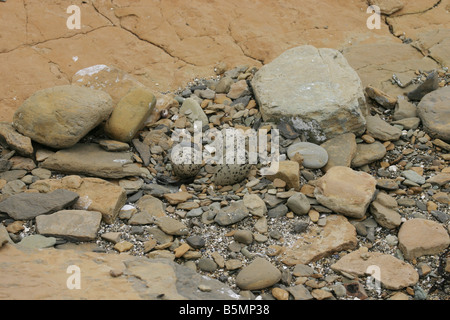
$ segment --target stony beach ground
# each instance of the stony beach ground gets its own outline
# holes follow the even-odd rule
[[[291,46],[261,65],[247,60],[215,63],[206,76],[199,77],[162,93],[128,72],[109,64],[98,64],[76,71],[69,84],[47,86],[28,95],[13,113],[11,120],[0,122],[0,299],[69,299],[149,299],[350,300],[449,300],[450,160],[450,76],[446,55],[425,41],[413,43],[398,34],[402,43],[389,44],[392,55],[373,61],[361,52],[383,52],[385,44],[371,48],[355,46],[340,50],[310,46]],[[248,164],[186,163],[193,159],[172,152],[179,141],[173,133],[183,129],[194,138],[194,123],[203,133],[236,128],[248,133],[263,132],[270,151],[279,150],[279,168],[274,174],[262,175],[265,163]],[[88,290],[67,290],[67,267],[79,266]],[[209,153],[214,149],[205,133],[198,148]],[[419,47],[431,49],[432,59],[419,54]],[[253,144],[248,141],[244,149],[249,151]],[[279,135],[279,147],[272,139]]]

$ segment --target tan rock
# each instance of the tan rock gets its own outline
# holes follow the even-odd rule
[[[321,169],[325,172],[328,171],[331,167],[338,166],[343,166],[350,167],[352,160],[356,153],[357,147],[354,133],[348,133],[346,134],[340,135],[327,141],[320,145],[328,152],[328,162],[324,168]]]
[[[399,246],[405,258],[411,260],[424,255],[433,255],[438,254],[447,248],[450,244],[450,238],[447,231],[441,224],[430,220],[422,219],[412,219],[403,223],[398,234]]]
[[[98,125],[109,117],[113,109],[113,105],[111,97],[106,93],[101,91],[75,86],[59,86],[39,91],[35,93],[23,103],[14,115],[13,125],[17,131],[35,141],[47,146],[54,148],[68,148],[74,146],[77,142]]]
[[[416,270],[409,264],[390,255],[377,252],[368,252],[362,249],[360,249],[346,255],[330,267],[336,271],[342,271],[357,276],[372,275],[373,278],[381,282],[382,286],[390,290],[399,290],[416,284],[419,280],[419,276]]]
[[[134,245],[131,243],[127,241],[122,241],[118,243],[117,242],[114,246],[114,249],[121,253],[124,252],[128,251],[132,249]]]
[[[288,266],[299,264],[307,264],[311,262],[316,261],[324,257],[331,255],[332,253],[355,248],[357,244],[356,233],[355,229],[344,216],[338,215],[332,215],[326,218],[328,219],[325,227],[319,227],[315,225],[311,226],[310,227],[307,233],[303,234],[302,238],[299,238],[296,242],[284,247],[286,249],[281,257],[281,261]]]
[[[0,140],[7,144],[12,149],[17,151],[20,154],[24,156],[31,156],[33,153],[33,148],[32,143],[30,138],[23,135],[16,131],[13,127],[11,123],[5,122],[0,122]]]
[[[272,264],[268,261],[262,258],[255,258],[252,263],[242,269],[239,273],[236,278],[236,284],[240,289],[245,290],[256,290],[263,289],[269,287],[278,282],[281,278],[281,272]]]
[[[362,172],[355,171],[347,167],[337,166],[330,168],[324,176],[318,179],[314,193],[316,198],[319,203],[336,212],[355,218],[363,218],[376,190],[376,180],[369,174]]]
[[[174,250],[175,257],[178,258],[182,257],[185,253],[191,249],[192,249],[188,244],[184,243],[178,247]]]
[[[164,194],[164,198],[172,205],[176,205],[180,203],[182,203],[192,198],[194,196],[193,195],[187,192],[183,191],[180,192],[167,194]]]
[[[114,109],[105,126],[105,132],[112,138],[124,142],[128,142],[132,140],[138,131],[143,128],[145,122],[155,107],[156,102],[156,98],[150,90],[143,88],[137,88],[133,89],[119,101],[118,105]]]
[[[78,176],[67,176],[61,179],[52,179],[40,180],[30,185],[30,189],[45,193],[51,192],[58,189],[66,189],[77,193],[80,197],[74,206],[75,209],[97,211],[102,213],[103,220],[107,223],[113,223],[118,215],[120,210],[124,205],[126,201],[126,193],[123,188],[105,180],[97,178],[82,178]]]
[[[317,300],[321,300],[328,299],[333,297],[333,295],[331,292],[321,289],[313,289],[311,293],[312,296]]]
[[[273,297],[277,300],[289,300],[289,292],[283,289],[279,288],[273,288],[271,292]]]
[[[286,186],[289,188],[293,188],[296,190],[300,190],[300,168],[298,162],[292,161],[279,161],[279,167],[278,172],[274,175],[267,176],[267,178],[271,180],[280,179],[286,182]]]

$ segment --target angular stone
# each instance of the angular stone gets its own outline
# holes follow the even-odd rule
[[[259,217],[263,217],[267,212],[267,208],[265,203],[263,199],[261,199],[258,195],[254,194],[245,194],[243,198],[243,202],[244,206],[248,209],[249,213],[255,216]]]
[[[14,115],[13,124],[17,131],[37,142],[56,149],[72,147],[83,137],[99,124],[107,119],[113,110],[113,103],[111,98],[107,93],[100,91],[77,86],[60,86],[42,90],[35,93],[22,104]]]
[[[450,244],[450,238],[448,233],[442,225],[436,222],[429,220],[416,218],[409,220],[403,223],[398,233],[399,247],[406,259],[411,260],[424,255],[433,255],[438,254],[446,249]]]
[[[392,126],[385,121],[381,119],[379,115],[371,116],[366,117],[367,125],[367,133],[374,138],[383,141],[396,141],[401,137],[402,131],[396,127]]]
[[[155,107],[156,103],[156,98],[150,90],[143,88],[135,88],[122,98],[114,109],[105,126],[105,132],[112,138],[124,142],[128,142],[132,140],[138,131],[144,127],[145,122]]]
[[[79,198],[73,206],[75,209],[84,210],[97,211],[102,213],[103,221],[109,224],[112,224],[118,216],[121,209],[126,204],[126,193],[123,188],[105,180],[97,178],[82,178],[78,176],[67,176],[60,179],[56,179],[40,180],[34,183],[30,187],[31,190],[37,190],[42,193],[47,193],[59,189],[63,189],[75,192],[79,195]]]
[[[280,161],[278,170],[276,174],[265,176],[272,181],[277,178],[282,180],[286,182],[287,188],[293,188],[298,191],[300,188],[300,167],[297,161]]]
[[[229,206],[221,209],[216,215],[214,219],[215,222],[222,226],[226,226],[229,225],[234,224],[248,217],[250,213],[243,203],[243,199],[238,201],[234,202]]]
[[[36,232],[42,235],[66,238],[70,240],[81,241],[92,241],[96,239],[102,217],[102,213],[95,211],[73,210],[64,210],[48,215],[41,215],[36,218]]]
[[[0,249],[4,244],[9,243],[13,244],[13,242],[10,237],[6,228],[3,224],[0,224]]]
[[[307,288],[303,285],[299,284],[291,287],[289,287],[286,289],[294,298],[294,300],[311,300],[314,298],[313,297]]]
[[[358,242],[356,236],[356,230],[353,225],[349,223],[345,217],[340,215],[332,215],[327,218],[327,224],[323,228],[313,225],[307,233],[303,233],[301,238],[297,242],[286,248],[282,256],[281,262],[289,266],[300,264],[306,264],[313,262],[337,252],[355,248]]]
[[[333,167],[322,177],[318,181],[314,193],[316,198],[319,203],[337,213],[340,213],[353,218],[363,218],[368,207],[373,198],[376,188],[376,180],[369,174],[362,172],[355,171],[350,168],[344,167]]]
[[[167,234],[172,235],[180,236],[189,234],[188,233],[188,228],[181,222],[175,219],[165,216],[167,217],[161,217],[156,219],[156,224],[161,230]]]
[[[413,130],[417,129],[420,124],[421,120],[419,118],[415,117],[413,118],[406,118],[392,122],[393,125],[400,125],[402,126],[404,130]]]
[[[191,98],[187,98],[183,103],[179,111],[180,113],[181,114],[186,116],[193,125],[195,121],[201,121],[203,126],[207,125],[209,122],[208,118],[201,107],[200,106],[197,101]]]
[[[380,203],[378,201],[374,201],[370,206],[370,212],[374,217],[378,224],[388,229],[394,229],[399,226],[400,226],[401,222],[401,216],[398,212],[394,210],[384,206]]]
[[[104,139],[99,141],[99,145],[105,150],[108,151],[117,152],[126,151],[130,149],[130,145],[127,143],[114,140],[108,140]]]
[[[352,158],[351,166],[355,168],[361,167],[367,164],[383,159],[387,152],[385,147],[381,142],[376,141],[376,142],[370,144],[366,144],[362,143],[357,145],[356,153],[353,159]]]
[[[407,118],[412,118],[417,117],[417,108],[416,106],[405,99],[399,99],[396,107],[394,111],[393,120],[399,120]]]
[[[145,195],[136,202],[136,207],[141,211],[146,211],[152,216],[157,218],[166,216],[164,203],[160,200],[150,195]]]
[[[273,265],[268,261],[262,258],[256,258],[252,263],[242,269],[239,273],[236,278],[236,284],[240,289],[245,290],[258,290],[266,288],[271,286],[280,281],[281,277],[281,272]]]
[[[16,151],[20,154],[24,156],[30,157],[33,153],[34,149],[33,148],[32,143],[30,138],[21,134],[15,130],[11,123],[5,122],[0,122],[0,142],[6,143],[10,148]]]
[[[377,252],[367,252],[361,249],[360,249],[346,255],[330,267],[335,271],[344,272],[356,276],[361,276],[372,275],[376,280],[380,281],[383,287],[389,290],[400,290],[407,287],[415,285],[419,281],[419,276],[416,270],[409,264],[394,257],[394,256]],[[375,266],[380,269],[374,269],[373,266]]]
[[[418,115],[422,122],[425,131],[434,138],[438,138],[450,143],[450,110],[449,106],[450,96],[450,87],[444,87],[426,95],[420,102],[417,107]]]
[[[68,174],[83,174],[103,178],[122,178],[132,176],[140,176],[141,172],[139,167],[133,163],[132,157],[132,153],[126,152],[110,152],[103,150],[98,144],[77,144],[71,148],[59,151],[49,157],[42,163],[42,167],[51,170],[53,170]]]
[[[164,194],[164,198],[172,205],[176,205],[185,202],[193,197],[193,195],[189,193],[184,191],[179,191],[181,192]]]
[[[343,166],[350,167],[357,150],[356,138],[353,133],[349,133],[340,135],[330,139],[320,146],[327,151],[328,157],[328,161],[325,167],[321,168],[324,172],[328,171],[331,167],[338,166]]]
[[[0,212],[6,213],[15,220],[29,220],[41,215],[53,213],[59,211],[72,205],[79,199],[79,195],[74,192],[62,189],[61,189],[48,193],[22,193],[10,196],[10,197],[0,203]]]
[[[408,99],[411,101],[421,101],[424,96],[435,90],[439,88],[439,76],[436,70],[435,70],[429,74],[424,82],[421,84],[415,89],[407,94]]]
[[[378,89],[372,86],[366,86],[365,91],[370,98],[374,100],[380,105],[387,109],[394,109],[397,103],[397,99],[390,96]]]
[[[365,121],[364,116],[367,112],[362,84],[358,75],[350,66],[341,53],[333,49],[318,49],[312,46],[301,46],[286,51],[281,55],[268,64],[264,65],[255,75],[252,81],[252,85],[256,99],[259,105],[264,121],[278,121],[283,117],[301,119],[305,126],[309,126],[313,129],[317,129],[316,140],[328,139],[343,133],[352,132],[359,135],[365,131]]]
[[[427,183],[432,183],[430,184],[442,186],[450,182],[450,172],[442,172],[426,180]]]

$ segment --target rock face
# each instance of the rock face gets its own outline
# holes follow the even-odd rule
[[[334,215],[327,217],[327,223],[324,228],[314,226],[296,242],[290,245],[283,254],[281,262],[289,266],[300,264],[307,264],[311,262],[316,261],[335,252],[355,248],[357,244],[356,231],[354,227],[348,222],[347,218],[340,215]]]
[[[97,144],[78,144],[68,149],[61,150],[50,156],[42,163],[42,167],[47,169],[54,170],[69,174],[84,174],[104,178],[122,178],[130,176],[140,176],[141,173],[138,166],[132,162],[132,154],[128,152],[108,152],[104,150]]]
[[[36,217],[36,229],[39,234],[44,235],[67,238],[68,239],[78,241],[92,241],[96,239],[102,217],[102,213],[95,211],[73,210],[63,210],[49,215],[43,215]]]
[[[14,115],[13,124],[17,131],[37,142],[56,149],[72,147],[91,130],[108,118],[113,110],[113,105],[111,97],[106,93],[98,90],[94,90],[77,86],[59,86],[39,91],[34,94],[24,102]]]
[[[30,189],[37,190],[42,193],[54,192],[54,190],[63,189],[74,192],[80,196],[73,206],[75,208],[73,209],[98,211],[102,213],[103,219],[106,223],[113,223],[126,201],[126,193],[123,188],[105,180],[97,178],[82,178],[78,176],[67,176],[60,179],[49,179],[37,181],[30,186]]]
[[[47,194],[33,193],[21,193],[11,196],[4,201],[0,203],[0,212],[6,213],[15,220],[26,220],[33,219],[40,215],[54,213],[72,205],[79,199],[79,195],[74,192],[62,189],[56,190]]]
[[[357,276],[372,275],[374,269],[370,268],[371,266],[375,266],[379,268],[379,274],[374,274],[373,277],[378,279],[385,288],[392,290],[400,290],[406,287],[415,285],[419,281],[419,276],[416,270],[409,264],[390,255],[377,252],[370,252],[360,249],[346,255],[337,262],[331,266],[332,270],[341,271]]]
[[[366,123],[364,117],[367,113],[366,103],[362,85],[358,75],[348,64],[345,58],[337,50],[329,49],[318,49],[312,46],[301,46],[286,51],[270,63],[264,66],[256,73],[252,83],[254,93],[265,121],[278,121],[282,118],[301,118],[305,126],[318,129],[321,135],[331,138],[337,135],[352,132],[359,135],[364,132]]]
[[[314,192],[316,198],[319,203],[332,210],[350,217],[357,218],[363,218],[374,195],[376,188],[376,180],[370,174],[355,171],[350,168],[337,166],[330,169],[324,176],[319,179]]]
[[[267,260],[260,258],[256,258],[251,264],[245,267],[241,270],[236,278],[236,282],[237,286],[243,290],[257,290],[266,288],[271,286],[280,281],[281,277],[281,272]]]
[[[0,281],[9,299],[20,299],[26,296],[32,299],[58,299],[65,300],[78,299],[82,300],[97,299],[132,300],[157,299],[162,293],[166,299],[201,300],[205,299],[224,300],[236,300],[242,298],[220,281],[205,277],[186,267],[173,262],[167,259],[149,259],[141,257],[126,256],[113,254],[107,255],[90,252],[79,252],[72,250],[62,250],[50,249],[28,252],[11,245],[6,245],[2,250],[2,257],[9,262],[2,270]],[[77,265],[81,271],[81,290],[67,290],[67,279],[71,275],[65,272],[69,265]],[[130,276],[111,277],[109,270],[120,270]],[[16,285],[24,282],[37,284],[41,290],[30,290],[30,286]],[[89,290],[83,290],[84,286],[88,284],[83,276],[98,280],[89,282]],[[209,293],[198,290],[198,285],[204,285],[210,288]],[[23,264],[27,266],[28,272],[23,273],[20,268]]]
[[[420,256],[438,254],[447,248],[450,244],[450,238],[448,233],[442,225],[436,222],[430,220],[420,219],[415,219],[409,220],[402,224],[398,234],[399,246],[405,258],[411,260]]]
[[[145,122],[152,112],[156,104],[156,98],[148,89],[142,88],[133,89],[119,101],[118,105],[114,109],[105,126],[105,132],[112,138],[123,142],[127,142],[131,141],[138,131],[142,129]]]
[[[417,107],[418,114],[424,126],[424,128],[430,136],[441,139],[450,143],[450,126],[448,125],[450,122],[450,107],[449,103],[450,99],[450,87],[444,87],[430,93],[425,96],[420,102]]]

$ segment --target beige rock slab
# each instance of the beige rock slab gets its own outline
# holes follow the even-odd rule
[[[299,264],[307,264],[318,260],[332,254],[332,253],[355,248],[357,244],[356,229],[348,221],[344,216],[338,215],[331,215],[327,217],[327,224],[323,228],[313,225],[307,233],[303,235],[294,243],[285,246],[285,250],[281,257],[281,261],[288,266]]]
[[[425,255],[433,255],[438,254],[445,250],[450,244],[450,238],[447,230],[443,226],[442,224],[429,220],[417,218],[404,222],[400,228],[398,235],[399,246],[405,258],[409,260]]]
[[[330,267],[336,271],[342,271],[357,276],[372,275],[373,278],[381,282],[381,283],[386,289],[393,290],[399,290],[409,286],[415,285],[419,279],[419,275],[413,266],[390,255],[377,252],[368,252],[365,250],[360,249],[346,255]]]
[[[337,213],[340,213],[353,218],[363,218],[376,190],[376,180],[371,176],[364,172],[359,172],[347,167],[337,166],[329,169],[325,175],[318,180],[315,189],[314,194],[318,202]]]
[[[98,211],[102,213],[102,219],[107,223],[113,223],[115,219],[118,215],[120,210],[124,205],[126,201],[126,193],[123,188],[105,180],[97,178],[82,178],[78,176],[67,176],[61,179],[52,179],[40,180],[34,183],[30,187],[30,189],[45,193],[51,192],[58,189],[65,189],[71,191],[76,192],[80,197],[74,205],[75,209],[95,211]]]

